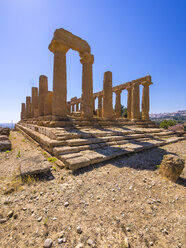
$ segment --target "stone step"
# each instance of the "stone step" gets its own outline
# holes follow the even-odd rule
[[[69,154],[59,155],[59,157],[58,157],[68,168],[72,170],[76,170],[80,168],[85,167],[89,165],[101,162],[112,159],[117,157],[135,152],[137,152],[155,147],[164,145],[170,143],[177,142],[177,141],[185,139],[184,137],[173,137],[163,141],[157,140],[139,141],[128,143],[118,146],[112,146],[101,148],[97,148],[93,150],[81,150],[81,151]]]
[[[108,136],[118,136],[132,134],[139,134],[146,133],[144,134],[153,133],[162,133],[162,135],[170,134],[172,132],[164,132],[160,129],[150,130],[142,130],[144,131],[137,130],[119,131],[92,131],[90,128],[89,132],[81,131],[82,130],[76,131],[78,130],[74,130],[74,132],[70,131],[69,133],[60,131],[56,133],[55,132],[55,136],[56,140],[62,140],[82,138],[90,138],[88,137],[96,138]]]

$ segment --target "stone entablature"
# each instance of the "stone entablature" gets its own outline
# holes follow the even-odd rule
[[[141,104],[142,118],[144,120],[148,120],[149,118],[149,86],[152,84],[150,75],[147,75],[147,76],[134,80],[112,87],[112,93],[116,93],[115,114],[116,119],[121,117],[121,94],[123,90],[127,90],[127,118],[129,119],[136,120],[140,119],[140,103],[139,86],[142,85],[143,87],[142,100]],[[100,117],[104,117],[102,108],[103,108],[102,104],[103,100],[104,90],[100,91],[93,94],[93,101],[95,101],[97,97],[98,99],[98,107],[97,116]],[[78,102],[80,102],[83,100],[80,98],[76,98],[76,96],[70,104],[74,105]],[[111,111],[111,106],[109,112],[112,113],[113,109]]]
[[[150,75],[112,87],[112,72],[108,71],[104,73],[103,86],[103,90],[95,93],[93,93],[93,83],[92,66],[94,62],[94,57],[91,53],[91,49],[88,43],[79,37],[61,28],[56,30],[48,49],[54,54],[53,81],[53,91],[48,91],[48,79],[45,75],[41,75],[39,79],[39,91],[37,87],[32,87],[32,97],[26,97],[26,105],[22,103],[21,119],[24,120],[31,119],[46,120],[46,116],[50,120],[58,121],[67,119],[70,115],[79,116],[86,119],[91,119],[95,117],[106,119],[121,118],[121,95],[123,90],[127,90],[127,118],[131,120],[138,120],[141,118],[144,120],[149,120],[149,86],[152,84]],[[67,89],[66,66],[66,54],[70,48],[80,53],[80,61],[82,65],[82,93],[81,98],[74,97],[69,101],[67,103]],[[140,97],[139,86],[143,85],[143,90],[141,104],[142,117],[140,115]],[[116,98],[115,103],[115,112],[113,106],[113,92]],[[95,101],[98,97],[98,110],[95,109]]]

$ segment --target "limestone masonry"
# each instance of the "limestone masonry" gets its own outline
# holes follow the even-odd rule
[[[156,127],[154,123],[149,120],[149,86],[152,85],[151,76],[147,76],[112,87],[112,72],[108,71],[104,73],[103,80],[103,90],[99,92],[93,93],[93,81],[92,68],[94,61],[94,57],[91,53],[91,49],[86,41],[61,28],[56,30],[53,38],[49,46],[49,50],[54,54],[53,79],[53,91],[48,91],[48,78],[44,75],[39,76],[39,89],[36,87],[32,87],[32,95],[26,97],[26,103],[21,103],[21,120],[16,126],[16,128],[26,133],[34,139],[43,147],[52,154],[58,157],[68,167],[73,170],[92,164],[104,161],[127,153],[134,152],[186,138],[184,137],[178,137],[174,132],[164,131]],[[80,98],[74,97],[69,101],[67,101],[66,54],[70,48],[79,52],[82,67],[82,94]],[[121,94],[124,89],[127,93],[127,118],[122,117],[121,112]],[[98,100],[98,108],[95,110],[95,103],[96,97]],[[141,102],[140,99],[140,86],[143,88]],[[113,108],[113,96],[115,96],[115,108]]]

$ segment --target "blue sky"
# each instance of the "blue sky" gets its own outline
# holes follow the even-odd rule
[[[31,86],[38,86],[38,79],[41,74],[48,76],[49,87],[52,91],[53,61],[53,54],[47,49],[56,29],[61,27],[84,39],[90,44],[95,60],[93,67],[94,92],[102,90],[104,72],[110,70],[113,74],[113,86],[150,74],[154,83],[150,88],[150,113],[168,112],[186,109],[186,0],[181,0],[0,0],[0,122],[18,122],[20,115],[20,107],[26,96],[31,94]],[[67,79],[68,99],[75,96],[80,97],[81,93],[81,66],[78,53],[71,50],[67,53]],[[126,93],[122,92],[122,103],[126,106]]]

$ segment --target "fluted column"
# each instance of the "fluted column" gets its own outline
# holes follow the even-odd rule
[[[97,112],[98,116],[98,117],[102,117],[102,98],[103,98],[100,94],[98,97],[98,114]]]
[[[89,118],[93,117],[93,84],[92,69],[92,65],[94,61],[94,56],[86,52],[84,53],[80,53],[80,57],[81,57],[80,61],[82,64],[82,103],[82,113],[83,117],[87,117]]]
[[[116,118],[120,118],[121,116],[121,96],[122,90],[118,91],[115,92],[116,96],[115,107]]]
[[[103,112],[102,114],[104,118],[112,118],[113,116],[113,99],[112,94],[113,96],[112,89],[112,72],[108,71],[104,73],[103,90]]]
[[[70,115],[71,113],[71,103],[69,102],[67,102],[67,114]]]
[[[140,84],[137,83],[133,84],[132,89],[132,107],[131,116],[132,120],[139,120],[140,118],[140,100],[139,89],[139,85]]]
[[[49,46],[49,50],[54,53],[54,58],[53,77],[53,103],[52,108],[53,116],[57,117],[58,118],[67,116],[67,90],[66,71],[66,54],[69,49],[68,47],[55,41]]]
[[[143,87],[142,98],[142,119],[145,120],[149,120],[149,86],[153,83],[149,82],[146,82],[142,83]]]
[[[132,105],[132,87],[128,87],[126,88],[128,93],[127,96],[127,118],[130,119],[131,119],[131,115]]]
[[[74,111],[74,104],[72,104],[72,114]]]
[[[31,98],[32,97],[28,96],[26,98],[26,119],[31,118]]]
[[[45,98],[44,109],[44,115],[47,116],[52,115],[52,105],[53,97],[53,93],[52,91],[48,91]]]
[[[42,75],[39,78],[39,93],[38,104],[39,116],[44,116],[44,109],[45,99],[47,95],[48,89],[48,78],[46,76]]]
[[[79,102],[77,102],[76,105],[76,112],[80,111],[79,110]]]
[[[32,117],[37,117],[38,111],[38,88],[36,87],[32,87]]]
[[[25,119],[26,118],[26,114],[25,103],[22,103],[21,106],[21,120]]]

